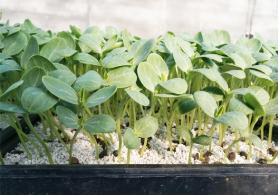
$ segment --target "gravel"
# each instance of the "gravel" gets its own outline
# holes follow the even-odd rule
[[[139,151],[142,146],[137,149],[131,150],[131,155],[130,164],[187,164],[188,161],[189,147],[182,144],[172,143],[173,147],[175,147],[175,152],[172,153],[167,150],[169,147],[169,143],[165,142],[166,132],[166,127],[160,125],[158,130],[149,142],[149,148],[145,150],[144,155],[141,159]],[[213,164],[257,164],[263,161],[259,159],[272,158],[272,155],[268,154],[267,140],[262,141],[263,148],[261,149],[255,146],[252,147],[252,155],[250,160],[246,160],[246,156],[235,153],[231,155],[235,155],[232,163],[227,159],[225,162],[223,161],[224,151],[235,140],[234,133],[229,129],[228,129],[224,138],[225,145],[224,147],[218,146],[218,133],[216,130],[213,135],[212,149],[211,154],[204,162],[194,156],[199,153],[202,146],[195,144],[194,145],[192,152],[191,160],[192,164],[200,164],[204,163]],[[95,156],[96,152],[94,145],[91,145],[89,138],[81,132],[77,135],[77,141],[74,145],[73,150],[73,157],[77,158],[80,164],[119,164],[116,155],[119,143],[118,138],[116,133],[112,133],[113,143],[108,150],[103,152],[103,148],[99,145],[99,153],[105,154],[102,158],[97,160]],[[9,165],[20,164],[49,164],[47,156],[40,157],[39,154],[29,142],[25,142],[30,151],[34,159],[29,160],[28,157],[21,144],[20,144],[13,150],[24,151],[23,153],[7,153],[4,158],[5,164]],[[69,155],[63,145],[56,139],[52,142],[46,143],[50,150],[53,160],[55,164],[68,164]],[[47,136],[43,133],[43,125],[39,123],[35,128],[42,138],[46,139],[49,135],[49,128]],[[239,150],[243,155],[243,151],[248,154],[249,150],[249,146],[244,142],[239,142]],[[123,145],[122,152],[122,163],[125,164],[127,160],[127,148]],[[73,129],[65,128],[65,130],[72,139],[75,132],[70,132]],[[278,151],[278,144],[272,141],[271,147]],[[198,132],[193,130],[199,125],[195,122],[192,130],[193,136]],[[32,133],[28,135],[39,144],[43,152],[43,149]],[[178,140],[177,136],[173,135],[171,140]],[[122,133],[126,132],[125,125],[123,124]],[[276,158],[272,164],[278,164],[278,158]],[[204,149],[204,154],[208,152],[208,146]],[[125,118],[124,123],[128,123],[128,118]],[[236,151],[235,145],[233,146],[232,151]],[[211,127],[210,123],[207,127],[206,131]],[[106,135],[108,139],[110,137]]]

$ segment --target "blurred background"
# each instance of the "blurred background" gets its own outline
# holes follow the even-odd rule
[[[11,24],[18,23],[23,23],[26,18],[29,18],[36,26],[46,30],[58,31],[69,30],[69,24],[74,25],[81,29],[82,31],[91,26],[97,26],[104,30],[106,26],[114,26],[120,31],[126,28],[134,35],[144,38],[154,38],[168,31],[172,31],[177,34],[184,32],[191,32],[194,36],[198,31],[202,31],[207,34],[212,32],[213,29],[221,29],[228,30],[234,43],[240,36],[251,33],[258,32],[267,40],[278,39],[278,0],[0,0],[0,9],[3,13],[1,22],[5,21],[9,19]]]

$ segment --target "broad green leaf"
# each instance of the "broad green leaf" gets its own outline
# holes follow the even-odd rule
[[[21,30],[21,27],[19,26],[17,27],[12,27],[9,31],[8,35],[6,36],[9,36]]]
[[[141,82],[144,86],[146,88],[152,92],[156,91],[155,90],[156,85],[157,85],[161,82],[158,76],[156,71],[155,70],[152,66],[152,65],[146,62],[141,62],[138,67],[137,72],[139,78]]]
[[[176,46],[175,48],[174,46],[173,53],[174,59],[176,63],[176,64],[180,69],[186,73],[193,68],[192,63],[190,59],[180,48],[181,47]]]
[[[26,89],[25,89],[21,97],[21,100],[23,108],[27,110],[30,113],[35,113],[35,114],[44,112],[46,111],[55,105],[58,101],[58,100],[48,93],[40,88],[34,87],[30,87]]]
[[[252,143],[256,146],[260,148],[262,148],[262,143],[261,139],[257,136],[252,134],[249,134],[246,136],[245,137],[248,141]]]
[[[81,43],[86,45],[88,47],[95,53],[101,53],[101,40],[99,36],[90,34],[83,34],[79,39],[79,44],[81,41]],[[80,47],[80,44],[79,45]]]
[[[192,140],[193,143],[203,145],[203,146],[207,146],[211,144],[210,139],[207,135],[201,135],[199,136],[198,136],[193,139]]]
[[[66,66],[62,64],[58,63],[53,63],[53,64],[56,68],[58,70],[65,70],[70,71],[70,69]]]
[[[182,94],[186,93],[187,89],[187,85],[186,81],[180,78],[174,78],[172,79],[171,79],[167,81],[159,83],[162,87],[173,93],[178,94]]]
[[[56,109],[58,117],[66,127],[70,128],[75,129],[79,128],[78,120],[79,122],[79,120],[75,114],[69,109],[63,106],[57,106]]]
[[[267,102],[267,103],[263,105],[263,108],[266,114],[266,115],[277,114],[278,112],[278,97],[273,99],[272,99]]]
[[[152,65],[152,68],[156,71],[157,75],[161,77],[162,73],[167,78],[169,74],[169,70],[167,65],[161,56],[155,53],[153,53],[149,55],[147,59],[147,62]]]
[[[264,110],[262,106],[256,97],[256,96],[250,93],[246,93],[244,96],[244,98],[247,104],[249,105],[255,110],[254,115],[257,116],[264,116],[265,114]]]
[[[11,56],[19,53],[25,47],[27,43],[27,39],[25,35],[26,34],[20,33],[22,32],[17,32],[5,38],[4,38],[2,42],[5,46],[2,51],[3,53]]]
[[[8,65],[0,65],[0,74],[7,72],[14,71],[22,71],[20,70],[22,69],[18,68]]]
[[[82,33],[80,29],[74,26],[70,25],[70,28],[73,34],[78,38],[80,37]]]
[[[116,55],[114,56],[122,59],[123,59],[127,61],[130,61],[132,58],[133,60],[134,54],[130,52],[124,52]]]
[[[245,72],[241,70],[229,70],[231,71],[227,71],[223,73],[223,76],[228,75],[234,76],[235,77],[239,79],[244,79],[246,76]]]
[[[257,99],[260,103],[262,105],[263,105],[269,101],[270,97],[267,91],[264,89],[258,86],[249,86],[248,88],[254,91],[255,93],[255,95]]]
[[[175,113],[179,115],[185,114],[186,113],[194,109],[198,106],[197,102],[191,97],[189,97],[187,98],[181,99],[174,103],[173,108],[172,108]]]
[[[27,31],[30,32],[35,30],[38,28],[36,26],[32,24],[32,22],[28,19],[27,18],[24,22],[24,26]]]
[[[255,53],[259,52],[262,46],[262,44],[260,40],[255,38],[251,38],[253,39],[248,40],[245,44],[244,46],[249,49],[249,51],[253,52],[251,53]]]
[[[103,46],[101,51],[102,53],[107,52],[113,49],[114,48],[114,44],[116,44],[118,39],[118,35],[115,35],[109,39]]]
[[[118,57],[112,56],[114,57],[105,57],[102,61],[101,63],[104,68],[114,68],[122,66],[131,65],[130,63],[123,59]]]
[[[66,42],[65,50],[66,49],[76,50],[75,49],[76,45],[74,40],[69,32],[63,31],[61,32],[59,32],[57,36],[58,37],[63,38]]]
[[[274,83],[273,82],[271,78],[267,75],[259,71],[255,70],[249,69],[249,73],[250,73],[255,76],[259,78],[260,79],[262,83],[261,85],[264,85],[273,86]]]
[[[106,33],[106,37],[108,34],[110,38],[111,36],[119,34],[118,30],[114,27],[112,26],[107,26],[105,29]]]
[[[253,58],[251,54],[248,50],[239,50],[241,51],[237,51],[236,54],[241,57],[241,58],[244,62],[245,64],[245,68],[252,66],[253,62]]]
[[[229,33],[227,31],[223,30],[213,30],[212,34],[211,35],[211,42],[213,46],[217,46],[225,44],[229,44],[231,43],[231,39]]]
[[[220,48],[221,51],[227,55],[231,55],[229,54],[234,53],[240,50],[247,50],[245,47],[237,44],[228,44]]]
[[[221,123],[230,126],[235,129],[244,129],[248,128],[248,119],[244,113],[240,112],[231,111],[233,112],[228,112],[219,117],[215,118],[215,120],[219,123]]]
[[[63,100],[61,100],[59,101],[54,105],[54,109],[55,109],[59,106],[61,106],[65,107],[69,109],[75,114],[77,114],[78,108],[76,107],[78,106],[67,102]]]
[[[128,31],[126,30],[128,29],[124,29],[122,33],[122,37],[124,45],[127,49],[129,52],[131,44],[130,43],[130,37],[128,36],[130,36]]]
[[[218,62],[222,62],[222,56],[215,54],[203,54],[205,55],[201,55],[194,58],[206,58],[214,60]]]
[[[109,71],[107,75],[108,76],[106,80],[107,84],[112,85],[117,85],[117,88],[125,88],[130,86],[136,83],[137,77],[133,70],[129,68],[125,67],[121,67]]]
[[[139,147],[141,143],[140,144],[140,140],[134,133],[134,131],[130,128],[128,128],[125,133],[124,136],[124,145],[129,149],[137,149]]]
[[[240,56],[235,53],[232,53],[228,55],[233,59],[233,60],[235,64],[235,66],[236,66],[242,69],[243,70],[248,66],[244,63],[246,62],[240,57],[242,56]]]
[[[179,37],[176,37],[174,38],[175,40],[183,51],[183,52],[187,54],[187,56],[192,57],[194,54],[194,50],[191,48],[190,43],[189,43],[185,41]]]
[[[13,84],[0,96],[0,100],[5,100],[13,90],[19,87],[24,81],[22,80],[19,81]]]
[[[191,141],[193,137],[193,135],[191,131],[189,131],[191,130],[185,127],[179,126],[175,129],[175,134],[176,134],[181,137],[188,142],[192,142]]]
[[[255,93],[252,89],[248,88],[238,88],[240,89],[236,89],[232,91],[231,90],[231,94],[236,94],[245,95],[246,93],[250,93],[254,95],[255,95]]]
[[[48,73],[52,71],[57,70],[55,66],[46,58],[40,55],[35,55],[31,57],[28,61],[26,65],[26,69],[29,70],[35,67],[39,67],[43,69]]]
[[[120,48],[113,49],[112,51],[106,54],[106,57],[110,57],[114,56],[118,54],[120,54],[126,51],[128,49],[124,47],[120,47]]]
[[[215,100],[216,101],[221,101],[225,98],[225,94],[224,93],[220,88],[212,86],[209,86],[204,88],[200,91],[204,91],[210,94]]]
[[[133,61],[133,65],[137,66],[140,63],[147,57],[154,47],[156,43],[156,39],[151,39],[149,40],[145,43],[142,45],[140,45],[140,46],[134,55]]]
[[[270,75],[272,73],[272,69],[269,67],[265,65],[255,65],[248,68],[251,69],[252,69],[260,71],[267,75]]]
[[[249,114],[253,113],[253,111],[251,107],[242,100],[238,98],[235,97],[231,98],[231,99],[229,103],[229,111],[241,112],[245,114],[245,115],[249,115]]]
[[[88,98],[86,102],[85,107],[90,108],[98,105],[104,102],[110,98],[116,91],[117,90],[117,86],[115,85],[107,87],[98,90],[98,91],[94,93]]]
[[[136,102],[141,105],[146,106],[150,105],[148,104],[150,103],[148,98],[142,93],[141,93],[138,91],[126,89],[125,90],[130,97]]]
[[[67,84],[57,79],[50,76],[44,76],[42,79],[42,81],[46,88],[54,95],[62,99],[63,100],[73,104],[78,104],[78,96],[74,89],[72,88]]]
[[[50,76],[59,80],[69,85],[70,86],[75,82],[76,78],[75,73],[74,75],[71,71],[67,70],[55,70],[51,72],[47,75]]]
[[[165,98],[173,98],[178,99],[186,97],[191,96],[191,94],[182,94],[180,95],[176,94],[171,93],[167,94],[157,94],[154,96]]]
[[[77,53],[79,54],[75,54],[73,57],[74,60],[78,60],[80,63],[94,65],[101,66],[97,59],[94,57],[88,54],[84,53]]]
[[[62,50],[63,49],[67,46],[67,42],[62,38],[57,37],[52,39],[44,45],[40,51],[40,55],[41,55],[48,59],[52,62],[59,62],[61,61],[63,57],[60,57],[57,53],[56,55],[56,51]]]
[[[252,53],[252,57],[258,62],[267,61],[265,60],[270,60],[270,57],[267,55],[263,53]]]
[[[3,61],[2,64],[3,65],[7,65],[17,68],[21,69],[21,68],[17,62],[13,60],[7,59]]]
[[[167,49],[170,53],[173,53],[174,49],[175,45],[176,47],[176,42],[174,38],[175,36],[176,35],[172,32],[168,31],[164,36],[164,43]]]
[[[39,45],[42,45],[46,43],[52,39],[49,37],[45,37],[37,35],[33,35],[33,37],[35,37]]]
[[[199,92],[195,92],[193,96],[195,100],[197,103],[207,115],[214,118],[214,115],[217,111],[217,105],[215,99],[208,93],[204,91],[197,91]]]
[[[91,92],[95,90],[100,88],[103,80],[98,73],[92,70],[85,73],[85,74],[77,78],[77,79],[73,85],[73,88],[78,92],[82,89],[80,88],[84,88],[85,92]]]
[[[26,113],[27,111],[23,108],[13,104],[8,103],[0,102],[0,111],[6,113]]]
[[[77,51],[73,49],[61,49],[63,50],[59,50],[55,52],[55,53],[61,57],[65,58],[63,57],[69,57],[76,53],[77,53]]]
[[[95,115],[91,117],[87,120],[83,126],[85,130],[94,133],[110,133],[114,132],[116,128],[116,124],[114,119],[111,117],[107,115],[101,114],[97,115]]]
[[[133,54],[137,53],[137,51],[149,40],[143,39],[142,39],[135,41],[131,46],[129,52],[133,53]]]
[[[150,137],[154,135],[158,128],[158,120],[155,118],[151,116],[145,116],[136,122],[134,128],[135,134],[137,137],[146,138]]]
[[[24,82],[17,88],[16,93],[17,91],[17,96],[20,101],[21,97],[21,96],[24,90],[29,87],[36,87],[43,88],[42,77],[46,75],[46,73],[44,69],[38,67],[34,67],[26,72],[21,78]]]
[[[33,57],[31,56],[39,54],[39,46],[37,41],[35,37],[32,36],[29,40],[27,45],[22,55],[21,61],[21,65],[22,67],[26,67],[28,61],[30,57]]]

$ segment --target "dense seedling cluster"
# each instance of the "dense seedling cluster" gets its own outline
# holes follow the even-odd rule
[[[8,119],[0,115],[2,119],[14,127],[30,159],[32,156],[25,144],[26,140],[30,141],[42,156],[45,152],[51,165],[53,160],[45,142],[58,138],[69,153],[71,162],[72,147],[77,134],[81,131],[87,135],[96,149],[98,159],[98,152],[96,138],[103,140],[107,148],[113,141],[110,133],[116,131],[119,137],[118,162],[121,163],[121,150],[123,143],[128,149],[128,164],[130,160],[130,150],[138,148],[140,144],[139,138],[144,138],[145,142],[141,151],[141,157],[146,149],[147,138],[153,136],[157,131],[159,124],[167,124],[167,138],[172,152],[172,134],[179,135],[181,144],[185,141],[187,146],[192,149],[193,144],[202,144],[201,157],[205,146],[211,147],[212,136],[217,126],[219,133],[219,145],[221,145],[226,131],[229,125],[236,133],[234,144],[245,138],[250,147],[248,159],[252,156],[252,144],[261,147],[264,136],[263,126],[270,121],[269,137],[268,144],[271,144],[272,127],[274,118],[278,111],[278,92],[277,88],[278,76],[278,41],[266,41],[258,34],[250,40],[244,37],[239,38],[235,44],[231,43],[229,33],[223,30],[214,30],[210,35],[199,32],[192,38],[188,33],[175,35],[172,31],[153,39],[144,39],[130,34],[127,30],[119,31],[115,28],[110,26],[103,31],[94,25],[83,32],[75,26],[70,26],[71,32],[64,31],[56,33],[38,28],[27,19],[23,24],[16,24],[10,27],[9,22],[0,24],[0,76],[1,82],[0,101],[0,111],[8,114]],[[50,128],[50,135],[47,140],[43,140],[36,132],[28,117],[28,113],[34,113],[39,115],[45,130]],[[13,113],[21,113],[32,132],[44,148],[44,152],[40,150],[37,144],[23,132],[19,122]],[[69,147],[67,143],[70,139],[63,129],[63,125],[77,130]],[[122,138],[121,125],[125,115],[129,116],[129,127]],[[194,121],[198,120],[198,134],[194,138],[191,131]],[[263,120],[262,127],[253,132],[254,125],[261,116]],[[203,123],[212,125],[208,132],[201,128]],[[172,126],[174,122],[178,125],[172,133]],[[58,123],[53,117],[58,116]],[[256,135],[261,133],[261,139]]]

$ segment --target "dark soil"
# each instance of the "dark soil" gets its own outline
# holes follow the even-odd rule
[[[240,156],[244,156],[245,158],[246,160],[248,155],[246,152],[242,151],[240,152]]]
[[[260,164],[267,164],[267,160],[265,159],[259,159],[258,162]]]
[[[199,160],[199,153],[196,153],[194,157],[194,160]]]
[[[104,150],[99,154],[99,158],[103,158],[104,156],[108,156],[107,151],[108,150]]]
[[[234,162],[234,161],[236,158],[236,153],[234,152],[230,152],[228,155],[228,160],[229,158],[230,162]]]
[[[211,152],[207,152],[203,154],[203,157],[206,158],[212,155],[212,153]]]
[[[72,157],[71,164],[79,164],[79,160],[75,157]]]

